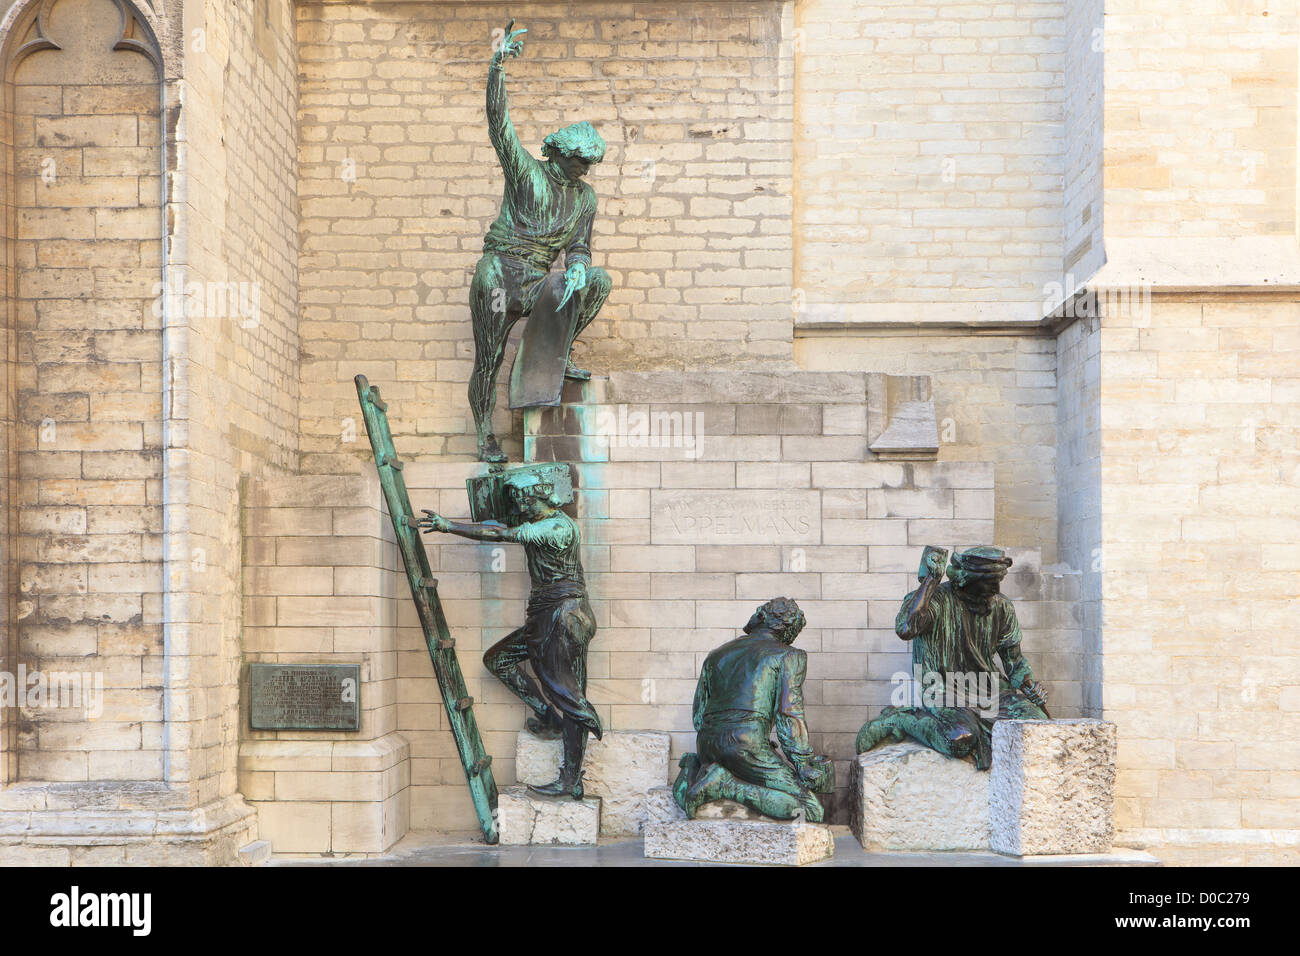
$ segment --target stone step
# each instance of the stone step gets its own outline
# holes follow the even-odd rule
[[[501,791],[498,798],[497,819],[500,845],[588,845],[597,843],[600,834],[601,800],[595,797],[586,797],[580,801],[569,799],[532,796],[524,787],[512,787]]]
[[[647,858],[757,865],[799,866],[831,858],[835,852],[831,829],[825,825],[730,817],[715,819],[684,820],[666,823],[651,821],[645,824],[644,854]]]
[[[670,787],[658,787],[649,792],[646,803],[648,815],[645,825],[645,854],[647,858],[688,860],[708,862],[797,866],[830,858],[834,850],[832,834],[828,826],[772,820],[741,804],[730,800],[713,801],[700,807],[695,820],[687,820],[685,813],[676,803]]]
[[[663,788],[669,779],[671,736],[665,733],[608,731],[602,740],[589,738],[584,764],[584,790],[588,794],[602,799],[601,835],[608,837],[640,834],[646,818],[648,793],[656,788]],[[557,779],[561,758],[561,742],[557,739],[544,739],[522,730],[516,742],[516,777],[519,783],[537,785],[549,783]]]
[[[896,851],[952,851],[989,849],[989,773],[976,770],[972,761],[949,758],[917,743],[908,742],[878,748],[858,756],[851,766],[850,803],[850,827],[864,849]]]

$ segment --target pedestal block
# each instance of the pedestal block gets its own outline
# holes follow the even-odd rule
[[[587,797],[580,801],[570,799],[538,797],[529,794],[525,787],[512,787],[499,792],[497,819],[501,845],[584,845],[597,843],[600,831],[601,802],[599,798]]]
[[[647,798],[651,789],[664,787],[669,778],[671,737],[665,733],[641,732],[607,732],[601,741],[590,737],[584,762],[584,789],[587,794],[601,799],[601,836],[611,837],[641,834],[647,814]],[[561,741],[541,738],[522,730],[517,737],[516,754],[516,776],[519,783],[538,785],[552,782],[557,778],[561,757]]]
[[[850,822],[853,833],[865,849],[899,851],[987,850],[989,846],[989,773],[976,770],[972,761],[949,758],[913,742],[877,748],[858,756],[852,764]]]
[[[670,788],[657,788],[646,797],[650,815],[645,823],[645,842],[644,855],[648,858],[741,864],[798,866],[831,858],[835,849],[830,828],[823,825],[770,820],[738,803],[730,801],[716,801],[700,807],[695,820],[689,820],[675,802]]]
[[[1111,849],[1114,833],[1113,815],[1116,744],[1116,725],[1095,719],[1075,719],[1046,721],[1004,720],[995,723],[993,731],[993,763],[990,773],[989,809],[992,849],[1002,854],[1021,855],[1106,853]]]

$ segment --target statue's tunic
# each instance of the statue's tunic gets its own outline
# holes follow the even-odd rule
[[[478,269],[522,284],[519,305],[525,315],[532,309],[547,271],[561,252],[566,253],[566,265],[591,263],[591,234],[596,208],[596,194],[586,182],[568,180],[552,164],[533,157],[521,144],[509,118],[503,70],[495,62],[489,73],[487,103],[490,137],[505,175],[505,185],[499,214],[484,238],[484,257]]]
[[[926,610],[909,621],[909,611],[917,592],[908,593],[895,620],[898,636],[912,640],[914,674],[919,673],[924,687],[928,675],[984,675],[998,683],[998,718],[1045,719],[1047,715],[1018,690],[1029,674],[1028,664],[1016,652],[1011,674],[1003,675],[994,658],[1020,646],[1022,635],[1012,603],[999,593],[993,596],[987,611],[970,607],[958,595],[951,582],[945,582],[936,589]],[[972,755],[979,770],[991,766],[991,735],[994,716],[982,714],[978,708],[939,704],[904,707],[885,707],[879,717],[865,725],[858,737],[859,753],[888,738],[897,741],[909,737],[952,757]]]
[[[532,584],[524,626],[507,637],[503,643],[522,644],[550,704],[567,717],[579,722],[598,738],[603,733],[598,715],[586,697],[586,650],[596,631],[596,623],[588,600],[580,557],[580,532],[576,521],[558,510],[545,519],[520,525],[513,530],[523,547]]]

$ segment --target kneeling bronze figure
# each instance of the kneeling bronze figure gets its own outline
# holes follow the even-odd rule
[[[834,791],[834,767],[829,757],[814,754],[809,744],[802,691],[807,665],[806,652],[791,646],[806,622],[796,602],[780,597],[761,606],[744,627],[745,635],[716,648],[704,661],[692,709],[698,752],[684,754],[673,790],[675,799],[691,819],[704,803],[725,799],[736,801],[768,817],[820,822],[825,814],[816,794]],[[774,729],[780,751],[771,740]]]

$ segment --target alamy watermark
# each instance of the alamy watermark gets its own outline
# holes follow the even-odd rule
[[[1044,314],[1059,312],[1062,318],[1096,318],[1104,316],[1149,321],[1152,311],[1150,283],[1141,282],[1125,285],[1080,289],[1073,274],[1067,273],[1062,282],[1052,281],[1044,284],[1042,308]]]
[[[104,678],[103,672],[75,672],[28,670],[26,665],[19,663],[16,673],[0,670],[0,707],[34,709],[81,709],[88,720],[97,720],[103,714]]]
[[[999,674],[989,672],[949,672],[923,671],[919,664],[914,664],[912,672],[897,672],[890,677],[894,687],[889,701],[894,707],[969,708],[977,710],[983,717],[994,718],[999,714],[1000,696]]]
[[[601,446],[608,448],[680,448],[684,458],[695,459],[700,457],[705,429],[703,412],[629,410],[627,404],[601,410],[597,418],[595,440]]]
[[[154,317],[161,317],[166,309],[167,314],[175,317],[184,316],[188,318],[237,318],[242,328],[256,328],[260,322],[261,306],[261,286],[259,282],[226,282],[212,281],[160,282],[154,283],[152,309]]]

